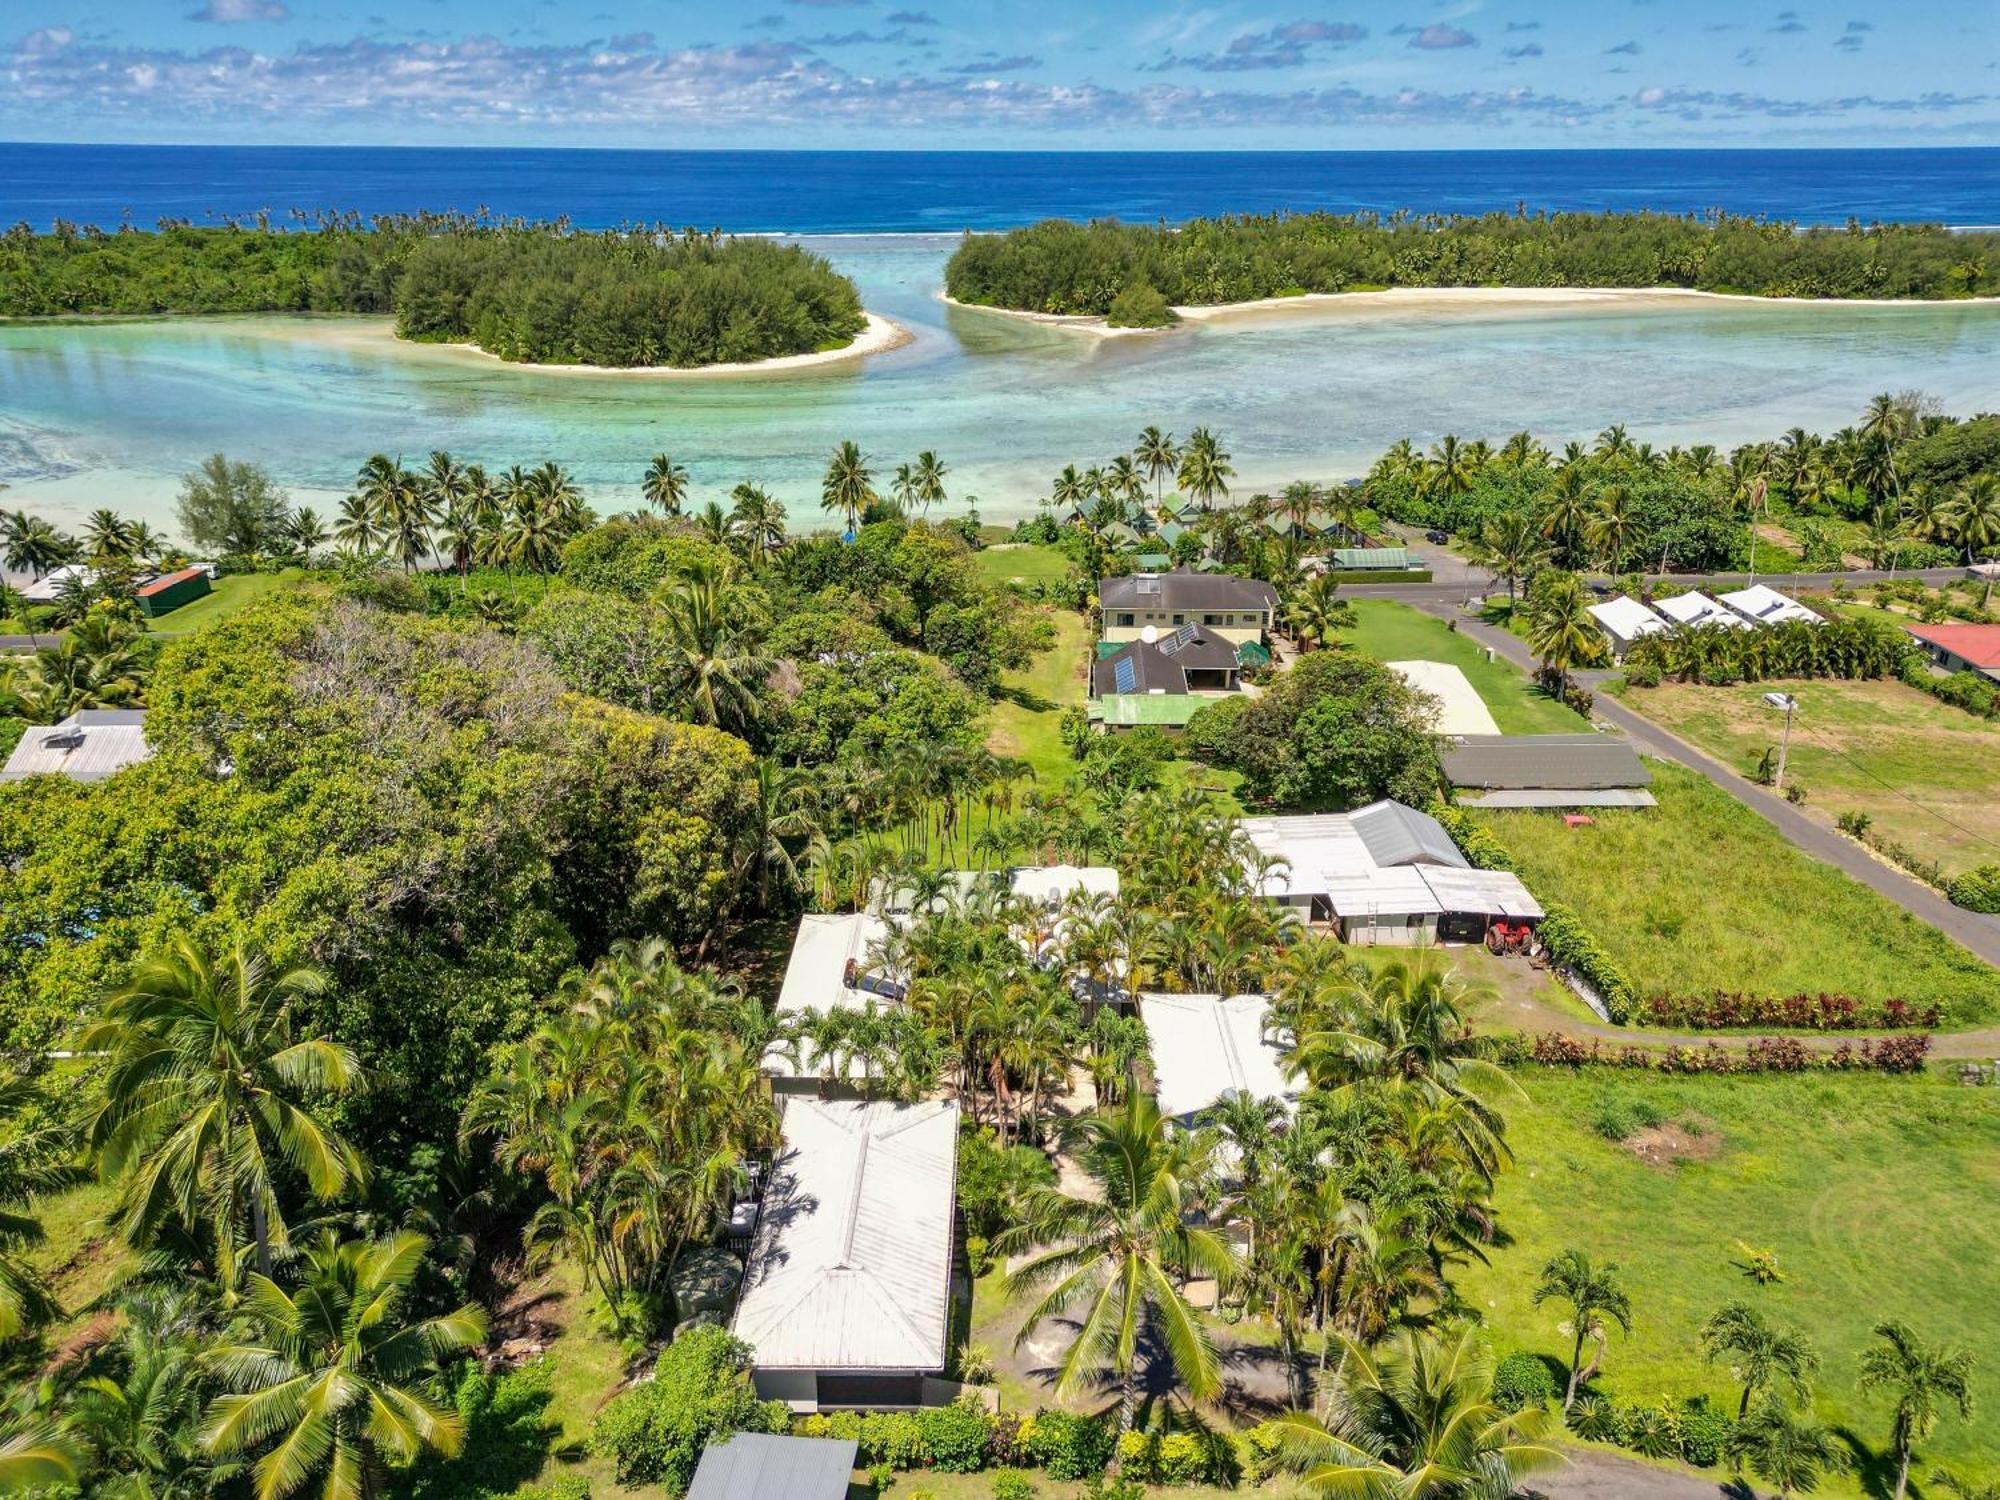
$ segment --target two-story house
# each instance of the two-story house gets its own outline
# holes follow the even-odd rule
[[[1116,642],[1138,640],[1150,626],[1157,637],[1166,637],[1185,624],[1197,624],[1233,644],[1263,643],[1273,624],[1278,602],[1276,591],[1267,582],[1230,575],[1180,570],[1101,579],[1098,588],[1102,619],[1102,640]]]

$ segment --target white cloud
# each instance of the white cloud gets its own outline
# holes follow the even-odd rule
[[[290,12],[283,0],[208,0],[201,8],[188,14],[188,20],[223,24],[283,20],[289,18]]]

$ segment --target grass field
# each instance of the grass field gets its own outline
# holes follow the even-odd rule
[[[1425,659],[1458,665],[1490,710],[1501,731],[1506,734],[1575,733],[1590,727],[1578,714],[1548,696],[1520,671],[1505,661],[1488,661],[1484,649],[1440,620],[1393,600],[1361,599],[1352,601],[1358,625],[1340,637],[1367,655],[1383,661]]]
[[[216,580],[211,593],[162,617],[151,626],[155,632],[164,635],[188,634],[240,611],[256,600],[293,585],[306,577],[302,569],[293,568],[274,573],[236,574]]]
[[[1087,667],[1090,633],[1087,621],[1077,613],[1059,610],[1052,613],[1056,631],[1056,643],[1025,670],[1004,674],[1002,698],[995,704],[988,744],[995,753],[1025,759],[1034,769],[1038,780],[1047,787],[1066,776],[1073,762],[1060,737],[1059,724],[1062,708],[1082,705],[1088,697]]]
[[[1592,826],[1570,829],[1552,812],[1474,812],[1504,842],[1532,891],[1573,907],[1642,993],[1701,992],[1717,989],[1786,994],[1832,992],[1868,999],[1902,998],[1946,1006],[1952,1025],[1969,1025],[2000,1015],[2000,975],[1925,924],[1843,874],[1797,850],[1758,815],[1692,771],[1652,761],[1657,809],[1596,811]]]
[[[1643,1400],[1705,1392],[1734,1412],[1735,1388],[1726,1369],[1706,1366],[1695,1335],[1702,1320],[1727,1301],[1741,1299],[1809,1336],[1823,1358],[1816,1404],[1821,1415],[1879,1449],[1887,1431],[1887,1403],[1856,1393],[1857,1357],[1878,1320],[1899,1318],[1926,1337],[1974,1349],[1978,1406],[1972,1425],[1946,1420],[1922,1455],[1988,1481],[2000,1480],[2000,1224],[1989,1210],[2000,1190],[2000,1094],[1930,1079],[1847,1077],[1684,1078],[1600,1070],[1579,1074],[1525,1068],[1517,1073],[1527,1098],[1506,1106],[1515,1166],[1498,1180],[1499,1219],[1514,1242],[1459,1278],[1466,1298],[1494,1327],[1498,1347],[1567,1356],[1555,1308],[1534,1309],[1529,1299],[1541,1264],[1568,1247],[1618,1263],[1636,1320],[1629,1338],[1614,1332],[1600,1385],[1620,1399]],[[1702,1129],[1693,1139],[1704,1158],[1652,1166],[1594,1128],[1607,1104],[1637,1102]],[[1775,1250],[1785,1282],[1760,1288],[1731,1263],[1737,1241]],[[1853,1476],[1831,1492],[1863,1493]]]
[[[1896,681],[1813,681],[1726,686],[1664,684],[1656,689],[1627,689],[1622,696],[1637,709],[1741,771],[1749,771],[1766,747],[1778,745],[1783,719],[1760,700],[1764,691],[1786,690],[1798,699],[1788,759],[1788,779],[1808,789],[1807,809],[1831,823],[1843,812],[1858,811],[1871,817],[1874,832],[1955,873],[1972,865],[2000,862],[2000,829],[1993,812],[2000,795],[2000,723],[1981,719]]]
[[[981,574],[990,581],[1001,582],[1012,580],[1032,581],[1061,579],[1071,567],[1067,557],[1055,546],[1032,543],[1007,543],[985,548],[976,555],[975,562]]]

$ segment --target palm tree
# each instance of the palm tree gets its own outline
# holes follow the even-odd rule
[[[1846,1468],[1849,1456],[1830,1429],[1792,1411],[1776,1399],[1768,1399],[1748,1416],[1736,1423],[1727,1441],[1725,1453],[1740,1467],[1745,1466],[1766,1482],[1777,1486],[1782,1500],[1797,1492],[1809,1493],[1817,1488],[1823,1475]]]
[[[1440,494],[1449,498],[1468,492],[1480,467],[1470,450],[1453,434],[1446,434],[1435,446],[1431,455],[1424,487],[1426,494]]]
[[[1182,454],[1178,477],[1180,488],[1195,499],[1206,511],[1217,497],[1228,498],[1227,480],[1235,473],[1229,462],[1230,456],[1207,427],[1198,427],[1192,433]]]
[[[1915,1447],[1931,1435],[1945,1407],[1954,1408],[1962,1420],[1970,1420],[1972,1410],[1971,1377],[1975,1357],[1968,1351],[1928,1345],[1904,1324],[1892,1320],[1877,1324],[1873,1332],[1881,1342],[1864,1349],[1860,1361],[1860,1388],[1865,1391],[1884,1390],[1894,1399],[1890,1444],[1898,1465],[1894,1500],[1904,1500]]]
[[[668,517],[679,516],[686,498],[689,475],[685,468],[675,463],[668,454],[662,453],[654,456],[647,468],[641,487],[644,501]]]
[[[1968,565],[1977,562],[1982,555],[1991,556],[2000,551],[2000,476],[1987,472],[1969,479],[1956,493],[1943,519],[1955,544],[1963,548]],[[1982,609],[1990,600],[1993,581],[1989,578],[1982,600]]]
[[[141,703],[152,672],[152,658],[142,645],[144,633],[142,625],[101,603],[87,607],[60,640],[36,651],[29,669],[16,675],[13,685],[22,702],[24,715],[34,722],[54,723],[79,710]]]
[[[1595,659],[1601,651],[1602,634],[1594,617],[1589,612],[1589,597],[1574,575],[1543,575],[1529,601],[1527,644],[1540,657],[1545,670],[1557,674],[1560,696],[1568,697],[1569,673],[1575,665]]]
[[[60,1311],[41,1275],[20,1253],[45,1242],[42,1226],[32,1211],[36,1198],[76,1184],[84,1175],[74,1164],[76,1133],[51,1110],[51,1102],[36,1082],[21,1076],[0,1081],[0,1126],[4,1126],[5,1141],[0,1146],[0,1344],[53,1320]]]
[[[1515,510],[1491,518],[1485,523],[1477,540],[1479,562],[1497,577],[1504,578],[1508,585],[1510,610],[1515,605],[1518,583],[1533,573],[1546,557],[1546,546],[1527,512]]]
[[[257,1500],[279,1500],[312,1486],[323,1500],[367,1500],[383,1491],[387,1464],[407,1465],[427,1448],[449,1456],[457,1452],[465,1430],[460,1416],[425,1392],[424,1384],[446,1359],[477,1347],[486,1337],[486,1315],[472,1303],[440,1316],[410,1322],[404,1308],[428,1246],[421,1236],[406,1231],[377,1241],[338,1242],[329,1234],[308,1251],[299,1289],[289,1293],[263,1274],[252,1277],[239,1310],[253,1341],[222,1344],[204,1355],[204,1363],[227,1391],[209,1406],[202,1434],[203,1447],[218,1455],[242,1454],[270,1445],[254,1466]]]
[[[1310,579],[1292,594],[1284,609],[1285,623],[1298,640],[1323,647],[1334,632],[1354,627],[1355,617],[1351,604],[1337,597],[1338,583],[1325,574]]]
[[[133,556],[133,546],[130,523],[108,509],[101,508],[92,512],[85,526],[84,543],[88,556],[100,560],[125,559]]]
[[[1305,1489],[1325,1495],[1379,1497],[1383,1500],[1507,1500],[1523,1477],[1561,1464],[1560,1452],[1540,1441],[1547,1415],[1537,1408],[1509,1414],[1493,1402],[1491,1358],[1472,1327],[1441,1334],[1403,1330],[1379,1353],[1344,1336],[1341,1372],[1326,1421],[1304,1412],[1290,1412],[1271,1423],[1283,1460],[1300,1471]]]
[[[30,637],[31,647],[39,648],[39,638],[29,618],[27,600],[20,590],[0,577],[0,619],[17,621]]]
[[[830,460],[822,484],[822,507],[827,511],[840,513],[845,517],[847,533],[858,533],[860,517],[864,510],[878,498],[874,490],[872,475],[866,459],[856,443],[848,439],[839,445]]]
[[[4,542],[6,567],[18,571],[28,571],[36,581],[53,569],[68,562],[77,554],[77,543],[59,532],[45,519],[17,511],[6,518]]]
[[[1142,430],[1133,454],[1139,467],[1153,483],[1156,510],[1160,504],[1161,484],[1164,478],[1176,474],[1180,458],[1180,452],[1171,434],[1154,425],[1150,425]]]
[[[1742,1383],[1738,1420],[1746,1416],[1753,1395],[1765,1392],[1779,1378],[1786,1380],[1801,1401],[1809,1394],[1811,1377],[1818,1366],[1818,1354],[1804,1337],[1790,1330],[1767,1324],[1755,1309],[1740,1301],[1727,1304],[1708,1319],[1701,1331],[1701,1340],[1710,1363],[1727,1354],[1733,1372]]]
[[[742,483],[733,490],[730,526],[753,563],[759,565],[784,546],[786,540],[785,513],[783,507],[761,487],[750,483]]]
[[[14,1494],[36,1489],[73,1484],[84,1457],[76,1440],[37,1419],[24,1419],[0,1428],[0,1493]]]
[[[429,506],[435,513],[448,514],[459,506],[469,494],[471,481],[467,470],[457,462],[448,451],[434,449],[417,481]]]
[[[1596,548],[1606,572],[1615,574],[1641,527],[1630,489],[1622,484],[1606,485],[1598,496],[1598,510],[1587,527],[1587,535]]]
[[[1221,1389],[1217,1351],[1175,1279],[1177,1275],[1209,1276],[1226,1283],[1235,1275],[1234,1255],[1214,1231],[1188,1224],[1188,1216],[1205,1198],[1213,1173],[1214,1138],[1205,1132],[1170,1136],[1154,1100],[1140,1095],[1119,1110],[1083,1116],[1073,1124],[1072,1157],[1096,1190],[1091,1196],[1072,1196],[1057,1188],[1038,1188],[1021,1206],[1020,1222],[994,1240],[997,1254],[1038,1251],[1006,1276],[1006,1296],[1036,1296],[1016,1343],[1025,1342],[1044,1321],[1076,1311],[1082,1323],[1059,1366],[1055,1391],[1061,1399],[1077,1393],[1096,1370],[1107,1368],[1119,1385],[1119,1433],[1131,1429],[1138,1404],[1137,1344],[1149,1316],[1181,1383],[1196,1400],[1208,1400]]]
[[[913,476],[913,497],[926,515],[931,504],[944,504],[946,497],[945,481],[950,470],[933,450],[923,450],[917,456]]]
[[[202,1408],[199,1351],[204,1332],[200,1299],[185,1289],[157,1287],[138,1290],[120,1301],[122,1324],[116,1341],[92,1356],[93,1373],[78,1382],[69,1399],[68,1429],[90,1444],[99,1472],[117,1476],[104,1485],[104,1492],[128,1500],[197,1500],[216,1491],[234,1466],[215,1465],[199,1451],[196,1424]]]
[[[299,551],[304,560],[309,563],[314,549],[325,544],[329,538],[326,526],[314,510],[306,506],[298,506],[283,524],[283,534]]]
[[[1536,1308],[1551,1300],[1568,1304],[1573,1344],[1563,1410],[1567,1413],[1574,1404],[1578,1391],[1600,1371],[1607,1339],[1607,1322],[1614,1322],[1628,1335],[1632,1327],[1632,1313],[1629,1299],[1617,1280],[1618,1267],[1612,1262],[1594,1266],[1586,1252],[1570,1248],[1546,1263],[1531,1299]],[[1581,1367],[1585,1339],[1594,1341],[1596,1348],[1588,1368]]]
[[[490,557],[511,567],[525,566],[545,579],[559,561],[564,532],[560,516],[530,485],[513,488],[506,521],[489,539]]]
[[[760,651],[763,620],[749,608],[747,597],[727,584],[718,571],[697,568],[662,593],[663,624],[668,646],[671,689],[685,713],[697,722],[740,732],[757,717],[759,693],[772,665]]]
[[[354,555],[366,556],[375,552],[380,545],[381,537],[368,501],[357,493],[342,500],[332,536],[340,547]]]
[[[121,1182],[112,1218],[131,1244],[149,1244],[169,1222],[190,1230],[210,1226],[221,1279],[231,1282],[240,1234],[248,1227],[260,1272],[269,1275],[272,1245],[286,1242],[286,1224],[273,1182],[274,1159],[299,1173],[316,1199],[329,1201],[364,1174],[355,1150],[300,1099],[313,1093],[347,1093],[362,1085],[361,1069],[350,1050],[322,1038],[297,1038],[292,1007],[325,992],[325,977],[304,967],[273,975],[263,957],[238,944],[220,959],[184,935],[137,966],[128,982],[105,999],[100,1019],[86,1029],[78,1048],[109,1055],[101,1099],[86,1132],[104,1180]]]

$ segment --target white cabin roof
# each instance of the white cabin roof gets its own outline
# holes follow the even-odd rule
[[[1669,628],[1667,621],[1639,601],[1621,595],[1613,599],[1589,606],[1589,612],[1614,639],[1622,643],[1629,642],[1650,634],[1662,632]]]
[[[1158,1103],[1163,1114],[1177,1118],[1195,1114],[1234,1094],[1288,1100],[1297,1093],[1280,1066],[1284,1050],[1268,1037],[1270,999],[1261,995],[1218,996],[1145,993],[1139,997],[1140,1014],[1150,1042]]]
[[[1655,600],[1653,607],[1660,615],[1677,624],[1691,626],[1718,625],[1730,628],[1745,628],[1746,623],[1740,617],[1700,592],[1689,592],[1672,598]]]
[[[1821,615],[1762,583],[1740,590],[1719,595],[1719,602],[1751,622],[1759,625],[1792,621],[1823,623]]]

